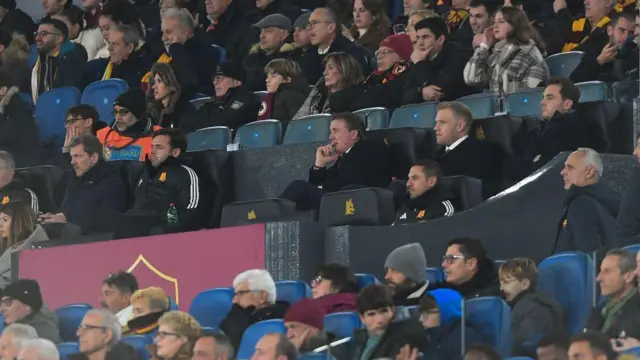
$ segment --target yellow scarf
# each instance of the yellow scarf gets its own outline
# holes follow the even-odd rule
[[[576,33],[578,32],[582,32],[587,23],[587,18],[581,18],[574,21],[572,25],[572,32]],[[578,47],[579,45],[584,43],[589,39],[589,35],[587,35],[578,43],[571,42],[567,43],[563,46],[562,52],[566,52],[571,51]],[[599,28],[605,27],[612,20],[606,15],[596,26],[592,31],[592,32]]]
[[[617,13],[620,13],[626,9],[624,8],[626,8],[636,3],[636,0],[618,0],[614,8]]]
[[[105,70],[104,74],[102,78],[102,80],[106,80],[111,78],[112,71],[113,69],[113,65],[111,61],[110,60]]]
[[[34,104],[37,102],[39,95],[39,91],[38,85],[39,87],[40,69],[40,55],[38,55],[37,60],[33,68],[32,72],[31,81],[32,97]],[[56,50],[52,57],[58,57],[60,50]],[[46,86],[46,78],[43,86],[45,86],[45,91],[51,90]],[[55,79],[55,74],[54,77]]]
[[[172,59],[166,52],[162,54],[162,56],[155,62],[158,63],[170,63]],[[143,83],[148,83],[150,79],[151,75],[151,73],[149,70],[144,76],[141,81]]]

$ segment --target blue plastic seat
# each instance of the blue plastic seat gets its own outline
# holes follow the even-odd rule
[[[579,101],[579,102],[600,101],[604,101],[609,100],[609,89],[607,84],[601,81],[589,81],[575,84],[580,90],[581,95]]]
[[[100,116],[100,120],[104,121],[105,123],[110,124],[113,119],[113,104],[116,98],[122,93],[128,90],[128,83],[120,79],[109,79],[90,83],[84,90],[80,102],[83,104],[93,105],[97,110]]]
[[[205,96],[201,97],[198,97],[190,101],[191,104],[197,109],[198,109],[204,105],[207,101],[211,100],[211,97]]]
[[[367,274],[361,273],[359,274],[355,274],[356,280],[359,288],[361,289],[371,284],[378,284],[379,280],[373,275],[371,274]]]
[[[122,337],[121,342],[126,344],[134,348],[138,354],[142,359],[149,359],[151,356],[147,349],[147,345],[153,344],[153,340],[149,337],[144,335],[131,335]]]
[[[494,94],[487,93],[477,94],[465,96],[457,100],[463,103],[469,107],[472,113],[473,118],[481,118],[490,117],[494,116],[497,111],[497,98]]]
[[[327,357],[326,353],[314,353],[310,352],[308,353],[304,353],[299,355],[297,359],[300,360],[325,360]]]
[[[179,310],[178,304],[177,304],[173,298],[169,297],[169,310],[171,311],[175,311]]]
[[[269,119],[271,120],[261,120],[252,122],[244,125],[237,129],[236,134],[234,139],[234,143],[239,143],[243,148],[250,149],[264,148],[278,145],[281,143],[282,131],[282,124],[277,120]]]
[[[60,360],[66,360],[68,357],[70,355],[79,353],[79,348],[78,343],[74,342],[63,342],[65,343],[60,343],[56,345],[60,356]]]
[[[636,254],[639,252],[640,252],[640,244],[637,244],[633,245],[625,246],[623,249],[633,253]]]
[[[496,297],[483,297],[469,300],[465,302],[465,313],[467,321],[482,335],[483,341],[492,346],[504,357],[509,356],[511,351],[510,328],[510,309],[508,305],[502,298]]]
[[[541,104],[544,88],[534,88],[530,89],[524,89],[507,96],[507,106],[510,114],[517,116],[539,116],[541,113]]]
[[[188,312],[204,327],[208,327],[217,328],[225,317],[231,308],[233,299],[233,288],[213,288],[198,293],[193,299]]]
[[[568,52],[560,53],[552,55],[546,58],[545,61],[549,69],[550,75],[553,77],[569,77],[575,69],[580,63],[585,53],[581,51],[570,51]]]
[[[34,106],[34,104],[33,99],[31,94],[27,93],[19,93],[20,98],[26,102],[26,103],[32,105],[30,106]]]
[[[188,151],[197,151],[213,149],[226,150],[226,147],[231,141],[232,134],[230,129],[225,126],[213,126],[215,127],[204,128],[194,132],[187,134],[188,146]]]
[[[28,59],[29,67],[32,69],[37,61],[38,56],[38,52],[36,44],[34,44],[30,46],[29,58]]]
[[[64,87],[55,89],[45,92],[40,95],[36,104],[34,113],[38,129],[40,141],[48,143],[55,146],[63,146],[66,131],[65,127],[66,113],[69,108],[80,103],[80,92],[75,87]]]
[[[353,336],[354,331],[361,328],[362,324],[360,318],[357,313],[353,312],[338,312],[336,313],[329,314],[324,317],[324,323],[325,331],[334,334],[340,338],[350,337]]]
[[[636,347],[636,348],[629,349],[625,351],[622,352],[622,354],[627,354],[634,355],[640,357],[640,347]]]
[[[285,334],[286,331],[283,320],[277,319],[269,320],[259,322],[250,326],[244,333],[236,357],[239,360],[250,359],[255,350],[255,347],[259,340],[265,335],[271,333],[278,333]]]
[[[210,45],[215,49],[217,56],[218,64],[219,64],[223,63],[226,59],[226,50],[225,48],[215,44]]]
[[[363,120],[367,130],[374,130],[387,128],[389,123],[389,112],[386,108],[382,107],[374,107],[372,108],[368,108],[355,111],[354,113],[359,116]]]
[[[582,327],[594,304],[595,298],[595,274],[593,261],[588,255],[578,252],[567,252],[551,256],[541,262],[538,269],[538,281],[537,290],[553,296],[564,307],[566,323],[569,331],[574,334],[582,330]]]
[[[58,318],[59,327],[62,339],[65,342],[73,342],[78,340],[76,333],[85,315],[92,307],[86,304],[74,304],[70,305],[64,306],[55,310],[56,317]]]
[[[330,132],[331,114],[318,114],[308,116],[289,122],[286,131],[283,142],[284,145],[303,143],[326,141],[327,143],[329,140]]]
[[[390,128],[414,127],[419,128],[433,128],[435,124],[437,102],[427,102],[413,105],[408,105],[398,108],[393,111],[389,125]]]
[[[310,298],[312,295],[312,291],[308,284],[302,281],[298,280],[290,280],[288,281],[280,281],[276,282],[276,288],[277,300],[282,301],[286,301],[293,304],[305,298]]]
[[[435,268],[429,267],[425,269],[425,271],[427,279],[430,283],[441,283],[445,281],[445,275],[442,269],[438,268]]]

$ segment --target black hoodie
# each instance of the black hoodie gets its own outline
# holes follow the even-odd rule
[[[32,190],[27,187],[26,183],[19,174],[16,174],[12,181],[0,189],[0,206],[10,202],[20,201],[31,204],[33,210],[37,215],[39,212],[39,203],[37,195]]]
[[[466,299],[470,299],[478,297],[491,296],[501,296],[500,285],[498,279],[497,272],[495,268],[494,263],[491,259],[486,258],[478,261],[478,272],[468,281],[462,284],[458,285],[451,284],[447,282],[443,283],[430,285],[428,289],[429,291],[441,288],[449,288],[457,291]]]
[[[396,214],[396,220],[393,225],[419,222],[439,218],[445,216],[452,216],[455,210],[453,205],[455,197],[447,186],[443,184],[437,183],[434,187],[418,197],[414,199],[409,198],[401,207]]]
[[[602,183],[595,184],[581,187],[573,186],[568,190],[564,205],[564,213],[558,225],[557,237],[554,246],[554,253],[566,251],[579,251],[588,253],[611,246],[613,242],[615,222],[620,204],[620,197],[610,187]]]
[[[220,325],[220,329],[229,337],[234,348],[237,352],[245,330],[251,325],[264,320],[277,319],[283,319],[290,304],[284,301],[278,301],[259,310],[252,306],[244,308],[237,304],[233,304],[229,312]]]
[[[282,83],[274,95],[271,117],[282,122],[288,123],[295,115],[306,99],[310,91],[308,83],[304,77],[300,76],[300,77],[295,78],[289,83]]]

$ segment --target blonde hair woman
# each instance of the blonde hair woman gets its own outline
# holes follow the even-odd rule
[[[131,298],[131,305],[133,309],[133,318],[128,322],[125,330],[125,334],[148,334],[155,331],[158,327],[158,320],[169,308],[169,299],[165,292],[160,287],[150,287],[136,291]]]
[[[154,345],[149,345],[149,350],[152,355],[152,360],[190,360],[193,354],[193,347],[196,341],[202,334],[202,330],[200,324],[192,316],[185,312],[177,311],[173,311],[164,314],[159,320],[159,326]]]

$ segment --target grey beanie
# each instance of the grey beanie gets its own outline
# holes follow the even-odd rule
[[[417,283],[422,283],[426,281],[425,269],[427,266],[425,255],[422,246],[418,243],[414,243],[402,246],[395,249],[389,254],[385,262],[385,268],[391,268],[400,272],[407,278]]]

